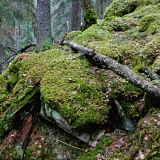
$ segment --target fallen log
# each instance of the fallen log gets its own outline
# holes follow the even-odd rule
[[[82,52],[83,52],[85,57],[90,61],[96,64],[97,65],[105,66],[105,68],[109,69],[116,73],[116,74],[120,76],[126,80],[133,85],[143,90],[144,91],[149,93],[159,98],[160,98],[160,89],[158,86],[154,85],[150,82],[146,80],[142,77],[141,77],[135,73],[130,69],[126,66],[120,64],[116,61],[106,56],[102,55],[95,51],[91,49],[86,48],[77,44],[73,42],[65,41],[64,42],[63,40],[62,45],[67,45],[74,49],[75,50]]]

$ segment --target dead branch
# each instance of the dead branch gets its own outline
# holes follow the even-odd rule
[[[22,48],[17,51],[16,50],[11,48],[12,47],[5,47],[7,48],[11,51],[15,53],[13,54],[1,63],[0,62],[0,66],[5,63],[8,63],[9,64],[14,58],[17,54],[25,52],[25,51],[31,47],[35,47],[37,45],[35,44],[28,44],[30,45],[26,45],[26,46]]]
[[[146,80],[142,77],[141,77],[135,73],[130,69],[126,66],[120,64],[116,61],[106,56],[102,55],[95,51],[93,53],[93,50],[83,47],[73,42],[65,41],[63,41],[63,45],[67,45],[73,48],[78,51],[84,52],[87,59],[92,62],[96,64],[96,65],[105,66],[105,68],[110,69],[118,75],[125,79],[126,80],[130,83],[139,88],[145,91],[146,92],[150,93],[155,96],[159,98],[160,98],[160,89],[158,86],[154,85],[150,82]]]
[[[149,68],[148,67],[144,67],[139,69],[138,68],[139,73],[146,73],[144,74],[148,75],[148,77],[152,80],[160,80],[160,76],[154,72]]]
[[[63,141],[59,140],[56,140],[72,148],[74,148],[81,151],[86,152],[86,151],[80,148],[74,146]]]

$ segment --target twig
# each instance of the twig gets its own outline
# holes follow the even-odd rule
[[[144,73],[149,76],[150,79],[153,80],[160,80],[160,76],[154,72],[149,68],[148,67],[145,67],[138,69],[139,73]]]
[[[13,56],[17,55],[17,54],[25,52],[27,49],[31,47],[35,47],[36,46],[36,44],[30,44],[26,46],[21,49],[20,49],[18,51],[15,51],[14,49],[11,48],[11,47],[5,47],[12,51],[13,52],[15,53],[8,58],[4,61],[2,63],[0,63],[0,67],[3,64],[7,62],[9,63],[11,61],[13,60]],[[11,60],[9,61],[9,60]],[[9,62],[8,61],[9,61]]]
[[[56,140],[68,146],[76,149],[81,151],[86,152],[86,151],[80,148],[74,146],[63,141],[59,140]]]

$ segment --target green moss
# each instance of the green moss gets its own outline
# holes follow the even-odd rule
[[[112,17],[108,17],[104,18],[104,21],[110,21],[116,18],[116,16],[110,16]]]
[[[160,1],[158,0],[138,0],[138,4],[142,6],[152,4],[154,5],[160,3]]]
[[[103,101],[102,99],[103,95],[100,95],[98,90],[101,85],[97,79],[91,73],[88,62],[84,59],[79,60],[79,59],[72,61],[69,60],[61,61],[62,56],[54,53],[56,57],[57,62],[51,66],[52,70],[49,70],[46,74],[42,79],[41,84],[41,93],[44,98],[44,101],[49,103],[53,109],[57,110],[72,126],[73,128],[82,127],[88,124],[93,123],[103,123],[107,116],[106,112],[99,112],[98,107],[102,106]],[[92,114],[93,110],[96,114]],[[62,58],[65,58],[64,54]],[[63,69],[62,67],[63,64]],[[79,85],[79,90],[78,88]]]
[[[66,40],[70,40],[71,42],[74,38],[82,33],[82,31],[73,31],[68,33],[66,38],[64,39]]]
[[[129,13],[133,12],[136,8],[138,4],[136,0],[129,0],[131,1],[125,0],[115,0],[108,6],[110,7],[107,7],[104,14],[104,18],[112,16],[122,16]]]
[[[145,32],[143,31],[147,31],[149,33],[153,34],[159,31],[157,30],[160,28],[159,23],[160,25],[160,14],[158,13],[154,13],[156,14],[150,14],[143,17],[139,20],[139,30]]]
[[[153,63],[159,55],[159,49],[160,39],[158,35],[157,37],[152,40],[145,45],[140,51],[140,55],[143,59],[145,63],[145,64],[149,65],[153,64]]]
[[[107,21],[109,20],[106,21],[105,19],[102,24],[102,25],[107,26],[108,26],[110,31],[125,31],[132,28],[132,27],[137,25],[138,23],[137,19],[135,18],[126,18],[119,17],[115,18],[111,20]],[[107,18],[108,17],[104,18],[107,19]]]
[[[97,16],[94,10],[90,9],[87,9],[85,12],[84,16],[84,20],[85,24],[83,28],[82,26],[82,30],[81,28],[82,31],[88,28],[92,25],[97,23]]]
[[[111,84],[112,91],[109,93],[108,97],[109,95],[110,100],[118,100],[118,101],[122,107],[125,112],[127,117],[132,120],[133,123],[136,124],[143,114],[143,112],[139,107],[138,102],[141,98],[143,94],[143,92],[138,88],[125,81],[121,79],[119,79],[115,81]],[[115,110],[114,112],[116,112]]]
[[[97,148],[92,149],[92,148],[88,151],[85,153],[83,153],[81,157],[77,159],[82,160],[92,160],[90,159],[95,160],[98,158],[96,158],[98,154],[102,154],[106,151],[105,150],[104,151],[105,147],[109,146],[113,141],[113,139],[111,137],[107,136],[106,136],[102,138],[96,147]]]
[[[141,46],[135,45],[137,44],[133,41],[125,41],[121,38],[117,36],[117,37],[113,38],[115,39],[107,42],[105,41],[96,41],[88,43],[88,47],[91,48],[95,49],[98,52],[111,58],[116,60],[121,63],[127,64],[131,64],[134,57],[139,51],[140,47]],[[128,59],[126,59],[126,57],[131,57]],[[132,56],[133,54],[134,56]]]
[[[160,5],[159,4],[155,5],[151,5],[151,2],[149,6],[148,4],[147,6],[139,4],[139,5],[135,11],[134,12],[124,16],[125,17],[136,18],[141,19],[143,17],[152,13],[152,14],[156,13],[160,13],[158,12],[160,8]]]
[[[94,24],[96,25],[93,25],[84,31],[83,32],[83,33],[77,36],[73,39],[73,41],[79,43],[79,44],[83,44],[83,42],[89,43],[88,42],[96,41],[100,41],[107,40],[112,37],[111,33],[108,31],[108,27],[99,25],[98,24]],[[84,44],[86,45],[88,44]]]

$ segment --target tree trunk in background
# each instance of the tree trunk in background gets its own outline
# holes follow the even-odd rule
[[[6,55],[4,50],[1,44],[0,45],[0,74],[4,71],[7,65],[5,64],[7,63],[3,63],[3,64],[1,63],[5,61],[6,58],[7,60],[7,55]]]
[[[37,0],[37,40],[38,48],[40,49],[41,46],[43,42],[47,40],[51,40],[51,25],[50,10],[50,0]]]
[[[84,30],[91,26],[92,24],[96,24],[97,22],[97,16],[94,10],[94,8],[92,4],[92,0],[81,0],[81,4],[83,11],[83,26],[82,30]]]
[[[72,14],[71,21],[71,30],[73,31],[74,30],[78,30],[79,28],[79,20],[78,16],[80,7],[79,8],[80,5],[79,0],[72,0],[72,12],[71,16]]]
[[[108,7],[113,0],[95,0],[93,4],[97,14],[98,19],[103,19],[103,15],[105,11],[106,7]]]

